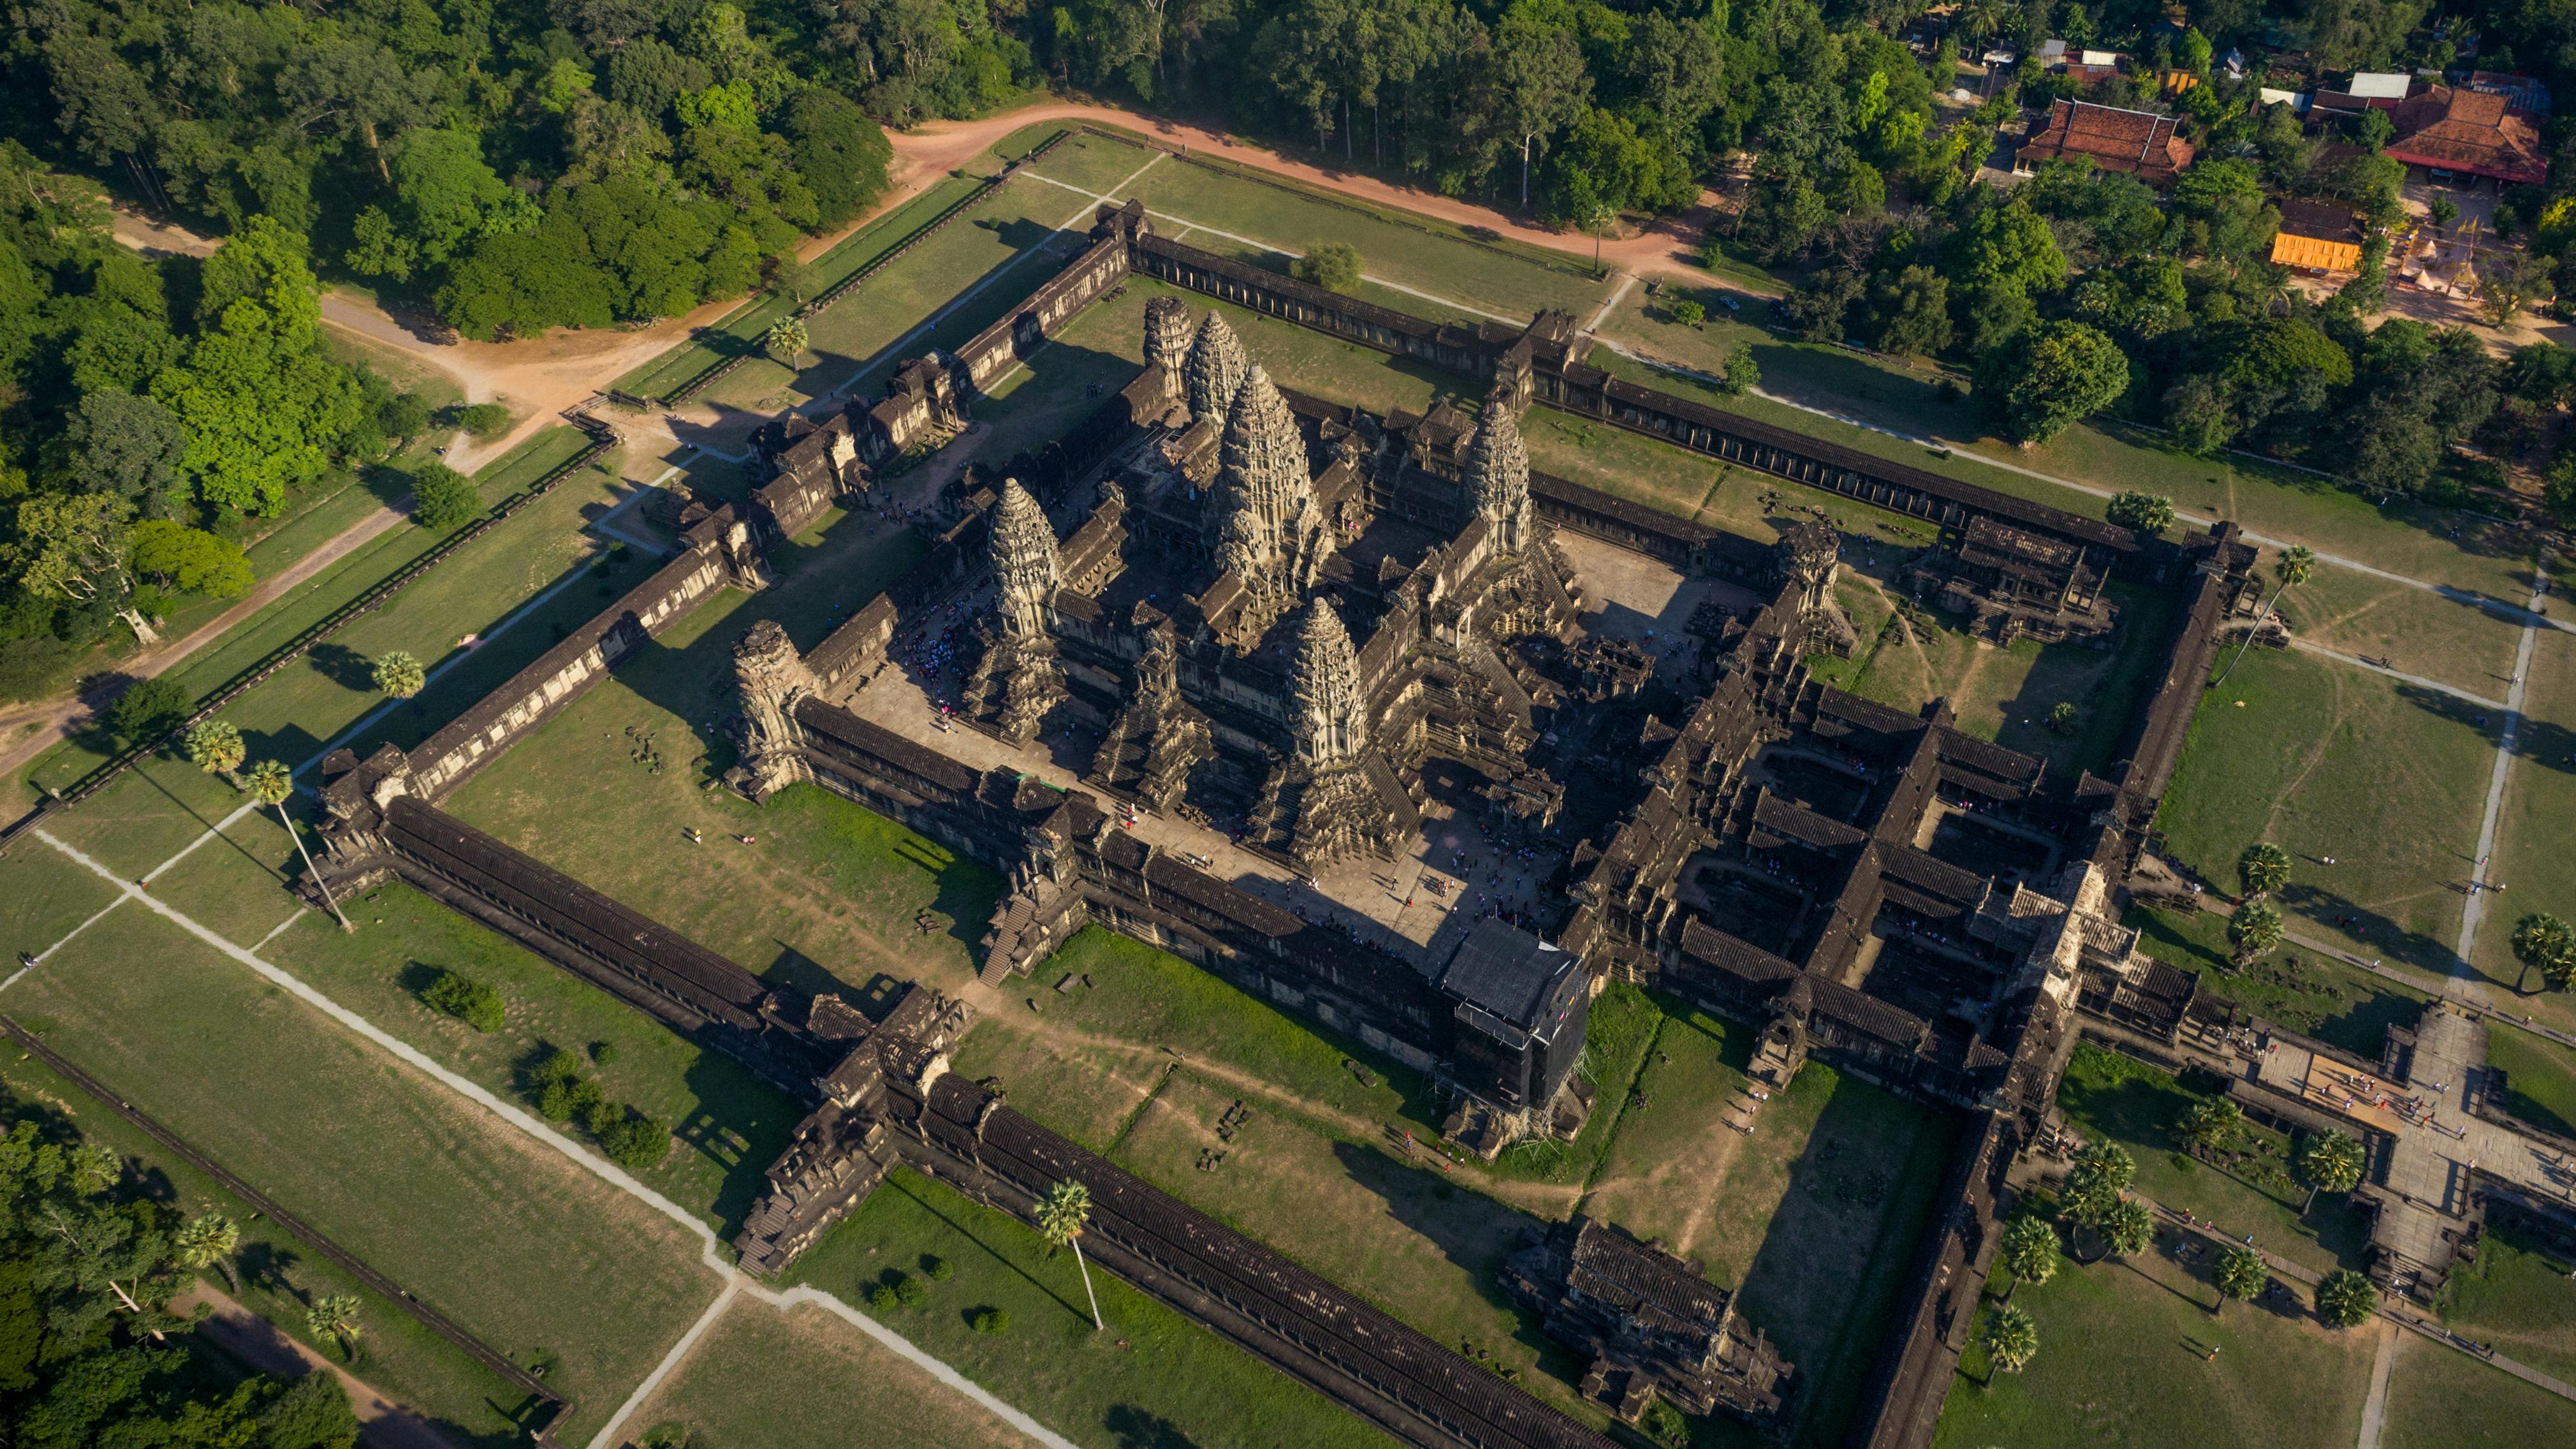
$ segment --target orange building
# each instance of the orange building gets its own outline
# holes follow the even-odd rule
[[[2344,206],[2306,201],[2288,201],[2280,203],[2283,218],[2269,257],[2272,263],[2314,273],[2352,272],[2358,269],[2365,232],[2360,218]]]

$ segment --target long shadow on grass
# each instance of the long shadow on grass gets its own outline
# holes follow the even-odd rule
[[[969,1223],[947,1213],[927,1196],[916,1191],[898,1179],[891,1178],[877,1190],[897,1192],[910,1199],[926,1213],[981,1249],[999,1266],[1020,1277],[1077,1317],[1088,1322],[1091,1317],[1090,1311],[1058,1292],[1055,1287],[1036,1278],[1019,1265],[1004,1247],[987,1241]]]

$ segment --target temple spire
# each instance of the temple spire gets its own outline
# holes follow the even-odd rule
[[[1251,368],[1244,350],[1233,329],[1213,310],[1206,316],[1190,349],[1184,371],[1188,400],[1193,417],[1224,421],[1239,389]]]
[[[1044,633],[1060,583],[1060,562],[1053,527],[1038,503],[1015,479],[1006,480],[991,529],[991,557],[997,588],[999,611],[1005,632],[1028,637]]]
[[[1148,303],[1144,315],[1144,356],[1147,363],[1160,369],[1165,404],[1181,401],[1185,394],[1186,373],[1192,339],[1188,309],[1178,298],[1157,297]]]
[[[1250,512],[1259,534],[1266,540],[1277,540],[1312,504],[1312,486],[1304,442],[1291,411],[1261,365],[1254,363],[1237,391],[1221,437],[1219,487],[1228,512]]]
[[[1514,553],[1524,547],[1530,530],[1529,475],[1528,455],[1511,408],[1498,400],[1488,401],[1471,445],[1464,472],[1474,510],[1492,526],[1498,547]]]
[[[1317,596],[1299,621],[1289,669],[1291,736],[1296,753],[1312,765],[1346,762],[1357,756],[1367,743],[1366,713],[1355,652],[1342,620],[1325,598]]]

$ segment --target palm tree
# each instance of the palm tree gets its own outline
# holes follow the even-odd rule
[[[2015,1218],[2004,1230],[1999,1249],[1999,1261],[2013,1273],[2013,1283],[2005,1296],[2006,1303],[2022,1284],[2044,1285],[2053,1276],[2062,1259],[2056,1231],[2037,1215]]]
[[[372,665],[372,679],[376,688],[397,699],[413,699],[425,686],[425,674],[421,661],[406,651],[391,651],[377,658]]]
[[[2338,1131],[2327,1131],[2310,1136],[2298,1160],[2299,1173],[2312,1189],[2302,1211],[2307,1211],[2319,1191],[2349,1192],[2360,1181],[2365,1165],[2364,1151],[2358,1139]]]
[[[1087,1187],[1078,1180],[1066,1179],[1055,1184],[1038,1204],[1037,1221],[1042,1233],[1050,1242],[1073,1249],[1085,1286],[1096,1330],[1105,1329],[1078,1241],[1086,1226],[1091,1207],[1091,1199]]]
[[[2261,1256],[2249,1247],[2230,1245],[2222,1250],[2215,1268],[2215,1283],[2220,1296],[2219,1304],[2212,1309],[2215,1316],[2227,1299],[2251,1301],[2263,1291],[2269,1280],[2268,1269]]]
[[[2243,1129],[2243,1113],[2235,1102],[2225,1097],[2204,1098],[2195,1104],[2183,1115],[2178,1130],[2179,1137],[2195,1150],[2205,1152],[2217,1151],[2236,1140]]]
[[[2154,1241],[2154,1223],[2148,1208],[2139,1200],[2123,1197],[2104,1214],[2099,1229],[2113,1252],[2124,1257],[2135,1256],[2146,1251]]]
[[[2283,593],[2289,588],[2303,585],[2312,573],[2315,560],[2313,552],[2304,546],[2293,545],[2285,550],[2274,566],[2277,585],[2239,651],[2211,688],[2222,686],[2269,621]]]
[[[206,773],[223,775],[238,788],[242,786],[238,772],[246,757],[246,747],[239,729],[230,723],[218,720],[204,720],[190,726],[183,735],[182,752],[188,760]]]
[[[307,1323],[309,1331],[317,1338],[339,1341],[346,1356],[354,1360],[361,1330],[358,1318],[362,1305],[356,1295],[328,1295],[316,1300],[308,1310]]]
[[[2227,935],[2234,949],[2234,962],[2241,968],[2278,946],[2284,935],[2285,925],[2280,911],[2268,902],[2256,901],[2240,907],[2231,915],[2227,928]]]
[[[782,366],[794,368],[797,359],[810,345],[810,335],[805,322],[793,315],[777,322],[764,334],[763,345],[768,355]]]
[[[2247,846],[2237,863],[2241,884],[2247,899],[2256,899],[2279,890],[2288,882],[2293,862],[2288,852],[2274,843],[2258,842]]]
[[[2020,1308],[2008,1304],[1991,1311],[1981,1326],[1980,1337],[1994,1369],[2018,1373],[2034,1358],[2039,1346],[2037,1327],[2030,1315]]]
[[[2071,1221],[2088,1226],[2099,1226],[2118,1204],[2135,1173],[2134,1158],[2120,1145],[2106,1142],[2089,1145],[2078,1154],[2067,1175],[2061,1210]]]
[[[2535,912],[2522,917],[2511,938],[2511,948],[2524,973],[2517,981],[2517,993],[2522,993],[2525,979],[2531,970],[2541,971],[2547,989],[2566,990],[2576,978],[2576,927],[2548,912]]]
[[[173,1238],[173,1249],[179,1262],[193,1272],[213,1267],[221,1273],[230,1290],[240,1291],[229,1261],[239,1246],[239,1228],[222,1214],[206,1213],[185,1224]]]
[[[2365,1274],[2352,1269],[2341,1269],[2327,1276],[2317,1289],[2316,1300],[2320,1317],[2332,1327],[2346,1329],[2360,1326],[2373,1316],[2379,1307],[2378,1291]]]
[[[282,824],[297,844],[308,874],[320,889],[344,932],[354,932],[354,927],[341,911],[326,882],[322,879],[296,826],[285,810],[285,802],[293,792],[291,773],[283,763],[265,759],[252,768],[249,777],[249,788],[255,799],[276,809]]]

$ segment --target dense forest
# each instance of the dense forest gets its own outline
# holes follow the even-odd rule
[[[359,1427],[346,1395],[332,1374],[316,1371],[290,1382],[243,1372],[193,1334],[193,1320],[171,1314],[168,1304],[204,1272],[228,1272],[239,1229],[219,1214],[185,1218],[110,1149],[83,1141],[67,1122],[0,1096],[0,1316],[0,1436],[23,1449],[125,1446],[147,1449],[354,1449]],[[357,1333],[355,1300],[323,1297],[314,1315]]]

